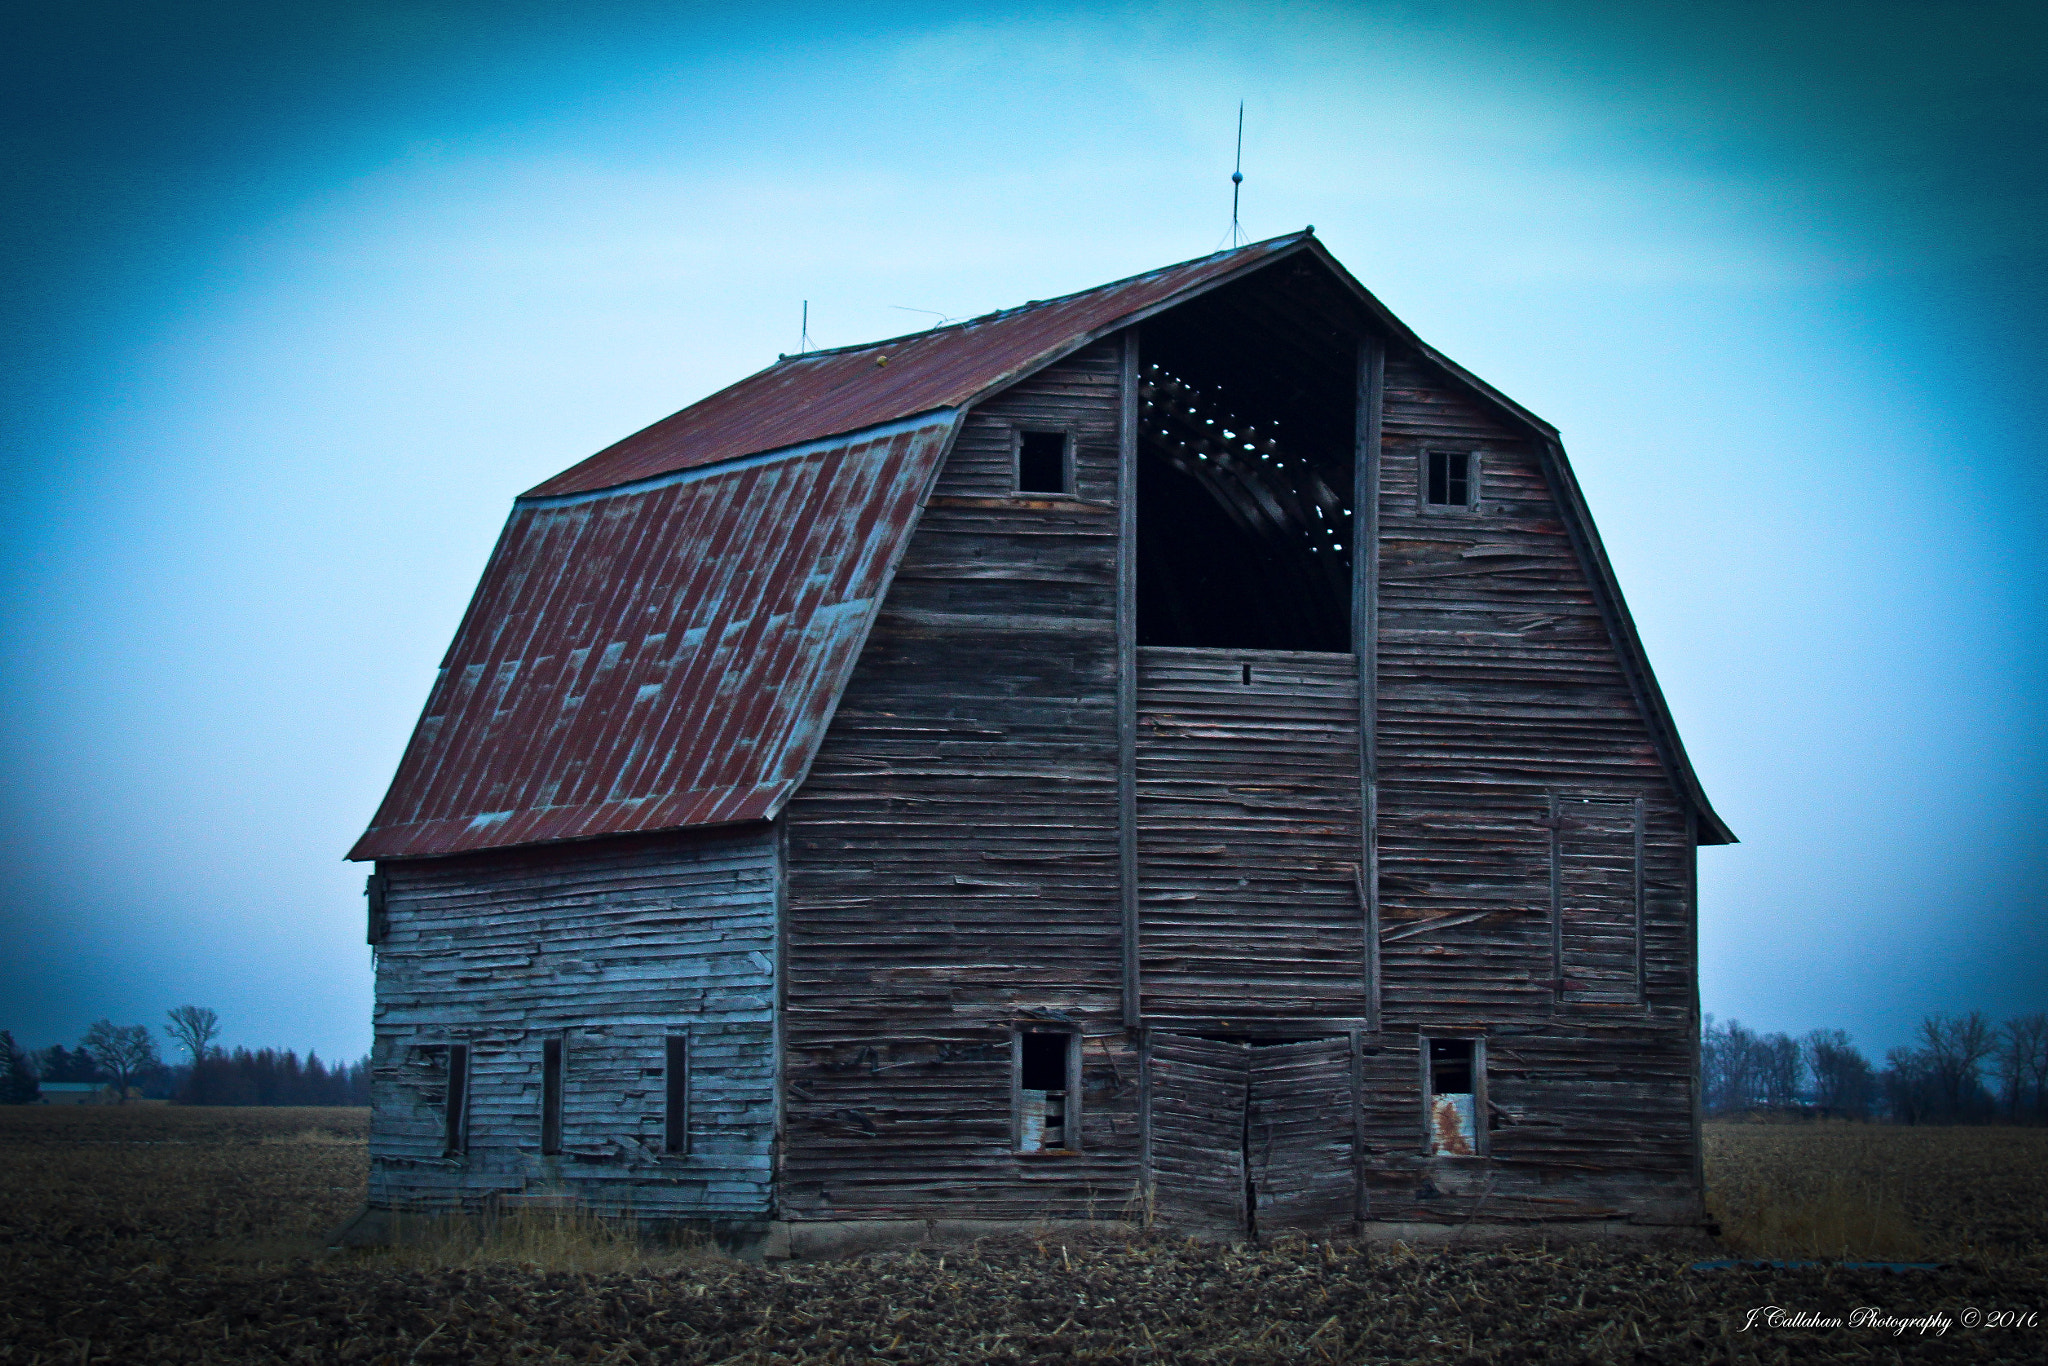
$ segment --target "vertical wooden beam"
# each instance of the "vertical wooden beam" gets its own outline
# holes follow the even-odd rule
[[[1646,957],[1644,940],[1645,930],[1645,901],[1646,799],[1638,795],[1633,801],[1633,912],[1634,968],[1637,999],[1648,1010],[1649,996],[1645,974]]]
[[[1689,1038],[1688,1052],[1692,1082],[1692,1170],[1695,1186],[1695,1198],[1703,1201],[1705,1185],[1703,1136],[1704,1104],[1701,1050],[1701,1019],[1698,965],[1697,854],[1698,811],[1689,805],[1686,812],[1684,856],[1685,949],[1687,957],[1687,979],[1690,984],[1689,1002],[1690,1018],[1686,1026]],[[1703,1204],[1699,1212],[1704,1216]]]
[[[770,1040],[772,1055],[768,1210],[770,1218],[782,1217],[783,1174],[786,1166],[787,1120],[787,1023],[790,952],[788,889],[790,865],[789,844],[790,821],[786,813],[774,822],[773,893],[773,945]]]
[[[1359,705],[1362,943],[1366,1028],[1376,1032],[1381,1029],[1381,959],[1379,937],[1379,881],[1377,865],[1377,791],[1379,515],[1385,347],[1373,337],[1360,340],[1355,424],[1354,499],[1352,538],[1352,644],[1356,659]]]
[[[1151,1028],[1141,1028],[1139,1037],[1140,1198],[1148,1215],[1156,1204],[1152,1137],[1153,1091],[1153,1045]]]
[[[1552,948],[1553,1010],[1562,1003],[1564,991],[1562,903],[1563,811],[1561,800],[1552,792],[1548,797],[1549,856],[1549,894]]]
[[[1355,1233],[1362,1236],[1370,1214],[1365,1144],[1364,1093],[1364,1068],[1362,1028],[1354,1025],[1349,1031],[1354,1193],[1353,1220]]]
[[[1138,486],[1139,334],[1135,327],[1123,332],[1119,372],[1116,588],[1116,693],[1119,898],[1121,929],[1123,1023],[1127,1029],[1139,1028],[1142,1018],[1140,967],[1136,770],[1137,698],[1137,508]]]
[[[1417,1033],[1419,1067],[1420,1123],[1420,1151],[1425,1158],[1433,1154],[1433,1104],[1434,1098],[1431,1073],[1430,1038],[1427,1034]]]
[[[1474,1119],[1474,1152],[1483,1156],[1490,1156],[1489,1117],[1489,1102],[1486,1069],[1487,1065],[1487,1040],[1482,1036],[1473,1040],[1472,1073]]]

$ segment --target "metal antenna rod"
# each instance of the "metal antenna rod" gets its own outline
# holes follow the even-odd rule
[[[800,339],[800,354],[807,352],[810,344],[808,333],[808,301],[804,300],[802,306],[802,317]]]
[[[1241,169],[1242,163],[1242,142],[1244,115],[1244,103],[1240,101],[1237,133],[1236,160],[1232,177],[1233,188],[1231,232],[1231,243],[1233,247],[1241,244],[1243,237],[1239,224],[1239,195],[1243,177]]]

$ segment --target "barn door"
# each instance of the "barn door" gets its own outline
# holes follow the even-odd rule
[[[1288,1231],[1325,1233],[1355,1220],[1358,1172],[1355,1163],[1356,1082],[1349,1037],[1338,1037],[1251,1048],[1249,1056],[1247,1138],[1250,1184],[1255,1200],[1254,1228],[1260,1237]]]
[[[1146,1064],[1150,1090],[1150,1172],[1157,1217],[1163,1223],[1239,1236],[1246,1231],[1245,1135],[1250,1046],[1246,1043],[1155,1033],[1149,1036]]]

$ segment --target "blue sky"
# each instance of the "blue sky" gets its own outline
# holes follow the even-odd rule
[[[1701,777],[1744,844],[1701,854],[1705,1005],[1764,1029],[1842,1025],[1878,1054],[1932,1010],[2048,1008],[2042,765],[2043,401],[2048,29],[2037,6],[1602,4],[749,8],[622,3],[14,6],[6,20],[5,399],[3,824],[11,876],[0,1024],[37,1046],[192,1000],[220,1010],[231,1041],[358,1054],[369,1040],[359,869],[339,860],[373,809],[514,493],[795,347],[801,300],[818,344],[848,343],[1071,290],[1212,250],[1226,242],[1234,109],[1246,102],[1244,226],[1259,237],[1307,224],[1422,336],[1560,426]]]

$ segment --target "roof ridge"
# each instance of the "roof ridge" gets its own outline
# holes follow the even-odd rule
[[[1175,270],[1241,253],[1249,253],[1294,238],[1305,238],[1313,235],[1313,228],[1309,227],[1132,274],[1118,279],[1064,294],[995,310],[957,321],[938,324],[921,330],[876,340],[779,355],[777,361],[763,370],[772,370],[781,365],[819,357],[849,354],[966,329],[1007,317],[1116,289]]]

